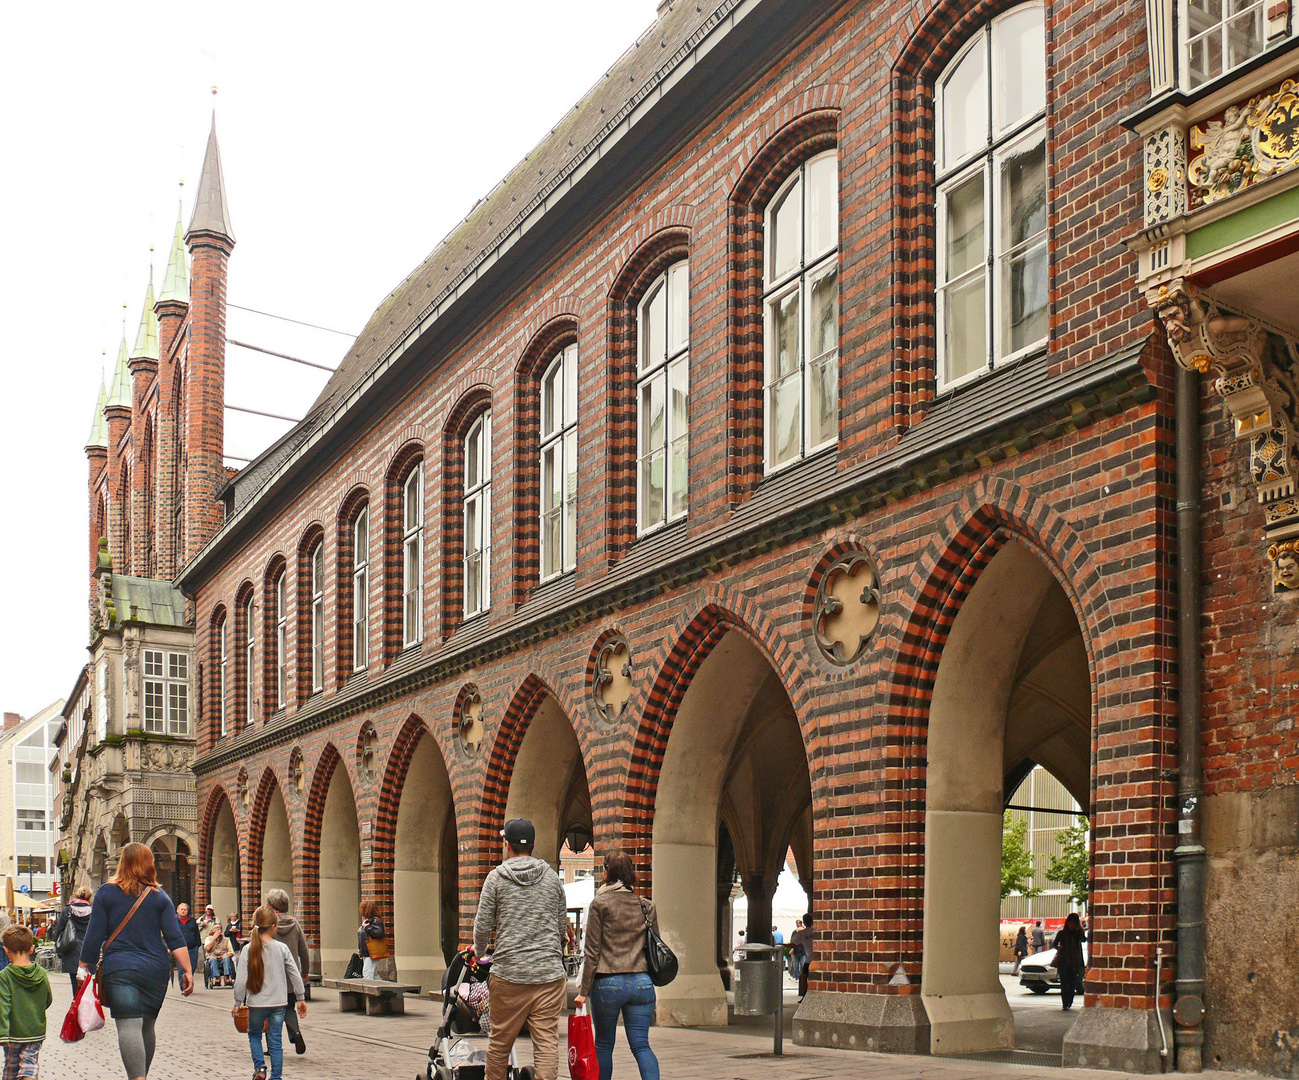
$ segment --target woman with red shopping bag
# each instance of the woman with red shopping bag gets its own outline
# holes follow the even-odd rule
[[[575,1003],[580,1011],[589,999],[594,1032],[595,1053],[599,1064],[598,1080],[611,1080],[612,1058],[618,1018],[621,1013],[630,1048],[636,1059],[641,1080],[660,1080],[658,1060],[649,1045],[648,1031],[655,1012],[656,1000],[655,986],[649,974],[645,954],[647,925],[658,935],[657,914],[653,903],[634,893],[635,873],[631,857],[620,849],[604,856],[604,883],[596,893],[588,912],[582,982]],[[583,1017],[570,1018],[570,1069],[574,1080],[584,1080],[586,1075],[573,1071],[572,1022]]]
[[[598,1080],[600,1069],[595,1048],[592,1023],[585,1007],[579,1007],[577,1011],[568,1017],[568,1061],[571,1080]]]

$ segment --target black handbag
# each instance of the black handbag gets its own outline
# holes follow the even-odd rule
[[[678,974],[679,962],[674,953],[654,930],[650,922],[644,900],[639,899],[646,925],[645,957],[648,974],[655,986],[661,987],[670,984]]]
[[[78,940],[73,919],[69,915],[55,943],[56,952],[61,957],[67,957],[78,948]]]

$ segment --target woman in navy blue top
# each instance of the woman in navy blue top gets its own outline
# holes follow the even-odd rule
[[[81,953],[79,977],[87,977],[103,951],[101,994],[115,1021],[123,1064],[131,1080],[146,1079],[155,1048],[155,1021],[167,992],[172,956],[182,973],[181,992],[188,996],[194,987],[188,949],[171,899],[157,885],[153,852],[143,844],[130,843],[123,850],[115,877],[96,893]],[[127,918],[143,891],[144,897],[137,910],[106,950],[104,945]]]

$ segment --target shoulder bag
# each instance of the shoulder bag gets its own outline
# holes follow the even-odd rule
[[[645,921],[646,936],[645,947],[645,957],[647,970],[654,985],[659,987],[666,986],[674,980],[678,972],[679,965],[678,960],[674,953],[654,930],[648,916],[648,912],[643,898],[638,898]]]
[[[70,912],[55,943],[56,951],[60,957],[67,957],[76,949],[78,942],[75,926]]]

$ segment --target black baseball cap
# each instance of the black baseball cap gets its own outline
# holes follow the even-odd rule
[[[529,819],[516,818],[507,822],[501,834],[507,843],[516,848],[532,847],[535,843],[535,827]]]

